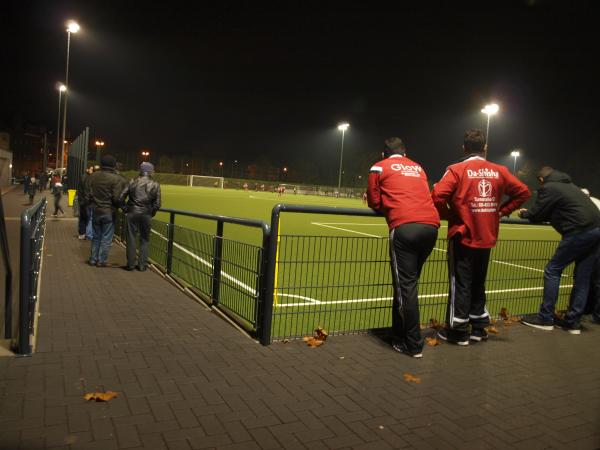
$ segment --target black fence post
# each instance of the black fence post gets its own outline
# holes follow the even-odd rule
[[[266,224],[262,229],[263,232],[262,245],[260,253],[260,259],[257,265],[257,276],[258,280],[257,283],[258,293],[257,304],[255,312],[255,316],[256,332],[255,336],[261,337],[263,329],[262,319],[264,312],[264,305],[267,299],[266,290],[266,277],[268,262],[268,252],[270,240],[270,228]]]
[[[212,303],[215,307],[219,304],[221,273],[222,255],[224,222],[218,220],[216,235],[214,239],[213,260],[212,296]]]
[[[174,240],[174,229],[175,213],[170,211],[169,223],[167,227],[167,254],[166,269],[166,273],[169,274],[172,272],[173,246]]]
[[[1,194],[0,196],[0,231],[1,235],[0,240],[0,245],[2,249],[2,256],[6,271],[5,278],[5,306],[4,310],[5,314],[5,331],[4,336],[7,340],[12,338],[12,277],[12,271],[11,262],[9,254],[9,247],[5,221],[4,209]]]
[[[259,315],[260,333],[258,333],[261,345],[269,345],[271,341],[271,332],[273,309],[274,283],[276,261],[278,242],[280,213],[285,205],[278,204],[272,209],[269,242],[267,250],[267,254],[266,271],[264,275],[264,293],[261,310],[261,314]]]

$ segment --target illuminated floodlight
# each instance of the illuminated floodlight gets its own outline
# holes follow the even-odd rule
[[[485,107],[480,111],[483,113],[489,115],[493,115],[499,112],[499,105],[498,105],[494,103],[491,104],[485,105]]]
[[[520,152],[517,150],[515,150],[511,152],[510,156],[514,157],[516,158],[520,156]]]
[[[80,27],[78,23],[74,21],[69,21],[67,24],[67,31],[70,33],[77,33],[80,29]]]
[[[338,127],[337,127],[339,131],[345,131],[349,128],[350,124],[348,123],[343,123],[339,124]]]

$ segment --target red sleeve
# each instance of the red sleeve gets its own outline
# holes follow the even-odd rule
[[[504,175],[506,178],[506,183],[505,194],[510,198],[500,207],[499,212],[501,216],[508,216],[530,198],[531,194],[527,186],[514,176],[507,170]]]
[[[449,201],[456,188],[458,181],[456,175],[449,168],[439,182],[435,184],[432,193],[432,198],[434,205],[438,211],[441,219],[447,220],[449,211],[448,201]]]
[[[382,206],[381,197],[381,193],[379,183],[380,174],[377,172],[370,172],[369,175],[368,181],[367,198],[368,206],[376,211],[380,211]]]

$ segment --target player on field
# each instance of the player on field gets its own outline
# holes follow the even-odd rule
[[[384,159],[371,167],[368,180],[367,200],[369,207],[385,215],[390,232],[390,260],[392,272],[393,288],[392,320],[393,346],[394,350],[418,358],[422,357],[423,340],[420,331],[420,319],[418,301],[418,282],[422,266],[434,247],[440,222],[438,213],[432,203],[426,175],[420,165],[405,156],[406,150],[401,138],[393,137],[386,140],[382,155]]]
[[[465,132],[463,147],[465,156],[460,162],[450,165],[440,181],[435,184],[432,193],[433,202],[440,213],[440,218],[448,220],[448,246],[449,296],[446,317],[446,328],[437,334],[448,342],[460,345],[468,345],[470,340],[479,342],[487,339],[488,335],[485,329],[489,324],[489,316],[486,305],[485,283],[490,253],[496,242],[498,234],[500,217],[508,216],[531,196],[527,186],[510,173],[506,167],[486,160],[487,147],[485,133],[475,129]]]

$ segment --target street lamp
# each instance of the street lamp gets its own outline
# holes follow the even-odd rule
[[[520,151],[518,150],[513,150],[510,155],[515,158],[514,159],[513,170],[513,174],[517,175],[516,174],[516,163],[517,159],[520,155]]]
[[[342,170],[343,158],[343,151],[344,141],[345,131],[351,126],[347,123],[342,123],[338,125],[338,130],[342,131],[341,147],[340,158],[339,174],[338,179],[338,192],[340,191],[341,187]]]
[[[100,149],[105,145],[104,141],[98,140],[95,141],[96,151],[96,164],[100,164]]]
[[[483,113],[487,115],[486,139],[486,145],[490,144],[489,143],[489,136],[490,118],[491,116],[496,114],[499,110],[499,106],[497,104],[493,103],[491,104],[485,105],[485,107],[480,111]]]
[[[223,177],[223,161],[221,161],[219,162],[220,172],[220,176]]]
[[[142,158],[142,160],[145,161],[147,160],[150,154],[150,152],[148,151],[143,151],[141,152]]]
[[[59,93],[58,102],[57,124],[56,135],[56,152],[58,156],[60,146],[60,121],[61,103],[62,93],[67,91],[67,89],[65,85],[61,83],[57,83],[57,89]],[[55,164],[55,169],[57,168],[57,164]],[[47,164],[46,160],[44,164]]]
[[[80,28],[78,24],[74,21],[69,21],[67,24],[67,28],[66,30],[68,34],[67,45],[66,69],[65,80],[65,97],[64,102],[62,132],[63,141],[63,145],[61,149],[61,154],[60,171],[62,175],[64,156],[65,149],[64,142],[66,139],[66,127],[67,111],[68,89],[69,62],[70,50],[70,43],[71,33],[77,33]]]

